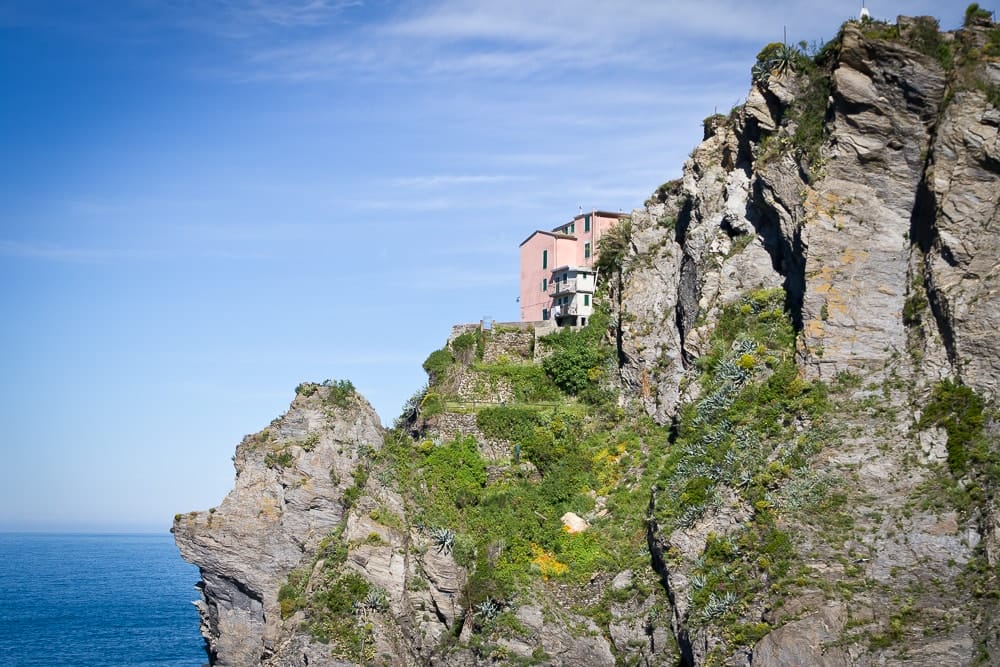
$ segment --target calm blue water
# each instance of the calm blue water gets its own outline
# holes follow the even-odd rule
[[[38,666],[199,667],[207,662],[199,632],[199,617],[191,601],[199,597],[193,586],[199,580],[197,569],[181,560],[170,535],[105,535],[0,533],[0,663],[5,667]]]

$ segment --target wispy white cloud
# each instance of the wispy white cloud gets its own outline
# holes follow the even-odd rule
[[[499,164],[512,164],[533,167],[546,167],[563,165],[578,161],[583,157],[579,154],[569,153],[490,153],[492,154],[475,156],[476,161],[495,162]]]
[[[518,243],[520,239],[510,238],[496,238],[475,242],[467,242],[461,241],[450,244],[446,247],[434,246],[427,250],[426,254],[433,256],[441,256],[450,257],[467,256],[502,257],[509,258],[513,257]]]
[[[99,263],[113,260],[130,259],[147,259],[155,257],[156,253],[150,251],[116,248],[101,248],[35,243],[4,240],[0,240],[0,255],[18,258],[59,262],[80,263]]]
[[[467,264],[459,266],[424,270],[397,279],[391,278],[396,288],[424,292],[451,292],[461,290],[476,290],[508,287],[515,293],[517,289],[517,276],[503,271],[491,271],[486,268],[470,269]]]
[[[142,261],[187,258],[244,260],[266,258],[268,253],[254,250],[237,250],[229,248],[211,248],[197,247],[166,249],[115,247],[94,247],[0,240],[0,256],[31,260],[65,263],[90,264],[101,264],[123,261]]]
[[[359,210],[389,211],[396,210],[427,211],[439,211],[453,209],[463,205],[462,203],[452,199],[440,197],[434,198],[420,198],[414,199],[402,197],[397,199],[384,198],[375,200],[359,200],[350,205]]]
[[[318,29],[341,21],[346,10],[363,6],[362,0],[151,0],[148,4],[159,9],[158,14],[179,27],[229,39],[245,39],[265,35],[276,30],[303,29]]]
[[[504,174],[435,174],[437,175],[406,177],[394,179],[393,184],[398,186],[412,188],[433,188],[457,186],[491,184],[514,181],[524,181],[524,177],[516,177]]]
[[[421,363],[425,357],[416,354],[401,352],[370,352],[368,353],[346,355],[342,354],[326,355],[310,355],[301,359],[308,367],[319,368],[360,367],[379,366],[412,366]]]
[[[246,23],[268,23],[281,26],[315,26],[324,25],[347,9],[364,5],[360,0],[251,0],[217,0],[222,11],[231,18]]]
[[[741,0],[705,0],[696,3],[632,0],[625,5],[597,0],[441,0],[407,6],[403,4],[383,14],[380,20],[330,35],[310,35],[293,43],[255,45],[249,78],[309,81],[341,78],[346,71],[382,76],[477,77],[512,77],[518,79],[561,71],[589,72],[626,66],[634,72],[658,72],[691,68],[692,59],[719,59],[721,42],[758,45],[788,37],[791,42],[830,38],[842,21],[850,18],[854,10],[815,0],[796,0],[768,5],[746,3]],[[262,0],[240,11],[246,21],[268,22],[278,25],[314,25],[340,14],[353,2],[311,2],[288,7]],[[873,1],[872,11],[893,17],[898,13],[941,13],[942,7],[930,0]]]
[[[325,225],[302,223],[238,224],[213,223],[196,224],[181,223],[172,227],[173,233],[199,244],[208,243],[268,243],[316,240],[333,235]]]

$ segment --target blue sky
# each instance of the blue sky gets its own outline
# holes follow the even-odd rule
[[[5,425],[0,496],[0,530],[166,530],[174,513],[216,505],[233,483],[230,457],[239,440],[285,410],[299,381],[350,378],[389,424],[425,378],[420,366],[429,352],[441,346],[455,322],[517,319],[517,246],[533,229],[554,227],[583,209],[632,210],[659,184],[679,175],[683,161],[701,137],[701,118],[742,101],[756,51],[788,30],[789,42],[828,40],[861,3],[816,2],[650,1],[429,0],[425,2],[322,0],[119,0],[111,2],[0,0],[0,303],[0,415]],[[930,13],[954,28],[966,3],[868,1],[875,16]]]

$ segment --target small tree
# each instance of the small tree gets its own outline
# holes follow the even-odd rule
[[[600,274],[607,275],[619,272],[631,246],[633,229],[631,219],[625,218],[621,220],[600,238],[597,245],[598,255],[595,265]]]
[[[968,27],[969,26],[984,20],[989,21],[993,20],[991,12],[980,7],[978,3],[972,3],[966,7],[965,11],[964,26]]]

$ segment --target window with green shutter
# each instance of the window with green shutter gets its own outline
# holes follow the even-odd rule
[[[547,250],[543,250],[542,257],[542,268],[546,270],[548,263],[548,252]]]
[[[585,245],[584,250],[585,258],[590,258],[591,256],[591,243],[587,242]]]
[[[590,304],[590,295],[588,294],[584,294],[584,306],[589,306]]]
[[[548,291],[547,290],[547,279],[543,278],[542,282],[542,286],[541,290],[544,292]]]
[[[586,232],[590,232],[591,230],[591,216],[587,214],[584,218],[584,231]]]

